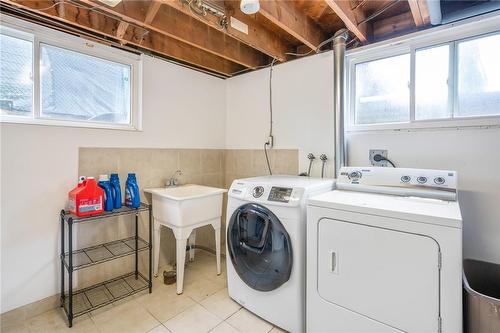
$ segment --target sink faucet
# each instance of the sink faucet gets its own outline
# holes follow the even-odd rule
[[[172,176],[168,179],[166,183],[166,187],[174,187],[178,185],[178,179],[176,177],[177,175],[181,176],[182,175],[182,171],[180,170],[176,170]]]

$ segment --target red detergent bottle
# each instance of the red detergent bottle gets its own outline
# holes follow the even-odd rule
[[[80,217],[98,214],[103,212],[104,192],[97,184],[97,183],[93,177],[89,177],[85,179],[80,178],[78,186],[69,192],[69,212]]]

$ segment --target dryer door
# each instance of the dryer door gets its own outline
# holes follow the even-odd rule
[[[318,293],[325,300],[395,328],[408,332],[439,332],[440,295],[439,246],[434,239],[423,235],[332,219],[325,218],[319,221],[318,236]]]
[[[290,277],[293,261],[291,241],[289,235],[280,221],[271,211],[262,205],[254,204],[246,204],[237,208],[230,218],[227,230],[227,241],[230,258],[239,277],[250,287],[259,291],[270,291],[276,289],[286,282]]]

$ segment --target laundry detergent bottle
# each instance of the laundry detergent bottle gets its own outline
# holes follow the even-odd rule
[[[113,207],[116,209],[121,208],[122,204],[122,197],[121,192],[120,181],[118,175],[119,174],[113,173],[110,175],[110,179],[112,195]]]
[[[126,181],[125,192],[125,203],[127,207],[132,208],[138,208],[140,205],[140,196],[139,189],[136,178],[135,173],[129,173]]]
[[[111,184],[109,180],[108,175],[100,175],[99,178],[98,186],[102,188],[104,192],[104,210],[107,211],[112,211],[114,206],[113,202]]]

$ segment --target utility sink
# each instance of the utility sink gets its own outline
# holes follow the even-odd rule
[[[220,261],[221,249],[221,244],[220,240],[221,234],[222,196],[228,190],[212,187],[191,184],[175,187],[145,189],[144,191],[152,194],[152,206],[154,222],[154,262],[153,269],[156,277],[158,274],[161,236],[160,227],[164,226],[171,229],[176,239],[176,250],[177,294],[183,293],[184,266],[187,244],[189,238],[189,257],[192,262],[194,259],[194,251],[196,239],[196,229],[210,224],[214,230],[216,253],[217,274],[221,274],[221,265]]]
[[[184,227],[194,225],[204,221],[210,220],[221,216],[222,204],[221,196],[228,190],[200,185],[190,184],[176,187],[159,188],[145,189],[144,191],[152,194],[153,215],[155,219],[173,226]]]

